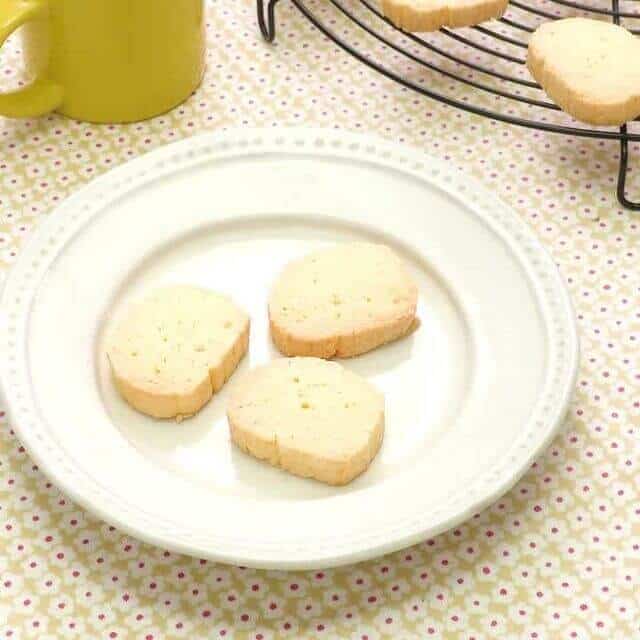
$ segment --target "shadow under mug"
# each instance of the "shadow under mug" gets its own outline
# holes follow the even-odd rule
[[[0,115],[11,117],[34,117],[53,111],[81,120],[95,122],[127,122],[146,119],[167,111],[186,99],[200,83],[204,69],[205,45],[204,0],[0,0],[0,46],[17,28],[22,27],[24,56],[28,72],[36,77],[33,83],[16,91],[0,94]]]

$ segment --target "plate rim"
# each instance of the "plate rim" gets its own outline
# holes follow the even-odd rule
[[[509,207],[475,180],[456,168],[417,149],[366,135],[316,128],[258,129],[243,128],[203,134],[169,144],[126,162],[84,185],[52,210],[26,242],[16,263],[9,272],[0,295],[0,354],[7,353],[0,361],[0,391],[10,389],[3,401],[13,429],[43,473],[78,504],[132,536],[161,547],[217,561],[261,568],[294,569],[325,568],[359,561],[401,549],[451,528],[485,508],[509,490],[524,474],[561,428],[576,384],[579,360],[578,336],[574,311],[567,288],[552,258],[530,227]],[[111,200],[156,178],[209,160],[251,155],[255,153],[325,155],[328,149],[349,160],[373,162],[415,177],[447,192],[499,235],[520,262],[535,289],[535,296],[549,315],[549,301],[553,300],[556,331],[563,331],[565,365],[552,403],[545,407],[545,418],[539,418],[538,438],[531,444],[518,447],[525,452],[494,474],[483,496],[438,522],[390,539],[372,536],[366,547],[321,554],[301,545],[297,550],[262,550],[252,553],[241,542],[238,549],[210,550],[150,529],[145,524],[131,524],[126,513],[103,503],[86,484],[73,481],[74,470],[50,458],[51,447],[37,430],[37,412],[25,402],[19,377],[28,373],[27,362],[19,362],[17,345],[21,342],[9,335],[19,335],[19,320],[28,318],[28,309],[20,292],[33,279],[36,287],[49,266],[35,256],[51,245],[50,263],[62,252],[66,243],[59,241],[63,220],[69,223],[70,238]],[[545,371],[545,387],[549,378],[549,363]],[[52,237],[58,238],[58,242],[51,244]]]

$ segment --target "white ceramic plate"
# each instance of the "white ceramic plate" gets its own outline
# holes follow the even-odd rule
[[[360,560],[406,546],[453,526],[489,504],[513,485],[559,429],[573,387],[577,364],[577,340],[570,299],[551,259],[517,215],[457,169],[404,147],[337,132],[294,130],[243,130],[189,139],[146,155],[103,176],[72,196],[40,225],[8,279],[2,297],[1,378],[14,428],[42,470],[74,500],[118,527],[149,542],[202,557],[256,567],[289,568],[325,567]],[[244,371],[275,356],[267,331],[266,300],[270,284],[286,261],[323,245],[358,238],[386,242],[405,258],[419,283],[421,328],[409,338],[344,363],[383,389],[388,410],[383,448],[367,472],[347,487],[332,488],[278,471],[235,450],[229,439],[224,412],[229,389]],[[251,351],[230,382],[197,417],[179,424],[155,421],[131,410],[114,391],[103,350],[103,335],[128,301],[166,282],[187,282],[229,293],[252,317]]]

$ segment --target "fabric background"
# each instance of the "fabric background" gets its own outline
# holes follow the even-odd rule
[[[640,639],[640,215],[621,209],[614,196],[618,144],[541,133],[475,117],[417,95],[377,75],[327,41],[285,0],[277,7],[279,31],[275,46],[265,45],[257,32],[253,0],[215,0],[208,2],[208,70],[202,86],[182,107],[145,123],[96,127],[55,116],[23,121],[0,119],[0,285],[32,230],[69,194],[107,169],[164,144],[202,132],[237,126],[324,126],[371,133],[419,147],[462,168],[501,196],[528,222],[553,255],[571,291],[578,319],[582,353],[577,389],[563,431],[514,489],[491,507],[454,530],[387,557],[335,570],[290,573],[241,569],[178,555],[140,543],[93,517],[68,500],[39,471],[16,438],[0,405],[0,638],[226,638],[397,638]],[[494,109],[506,103],[432,73],[402,67],[419,81]],[[4,88],[22,79],[19,41],[14,40],[2,50],[0,69]],[[363,41],[363,37],[322,0],[308,2],[349,39]],[[629,194],[640,198],[640,178],[637,168],[629,173]],[[463,46],[445,40],[459,55],[476,55]],[[640,150],[632,145],[632,164],[640,168]],[[391,64],[407,65],[386,53]]]

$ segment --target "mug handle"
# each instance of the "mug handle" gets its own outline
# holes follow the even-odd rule
[[[26,87],[7,93],[0,93],[0,115],[14,118],[39,116],[49,112],[60,106],[63,98],[63,91],[61,86],[47,79],[39,78]],[[29,21],[46,18],[49,10],[46,0],[0,0],[0,46],[19,27]]]

